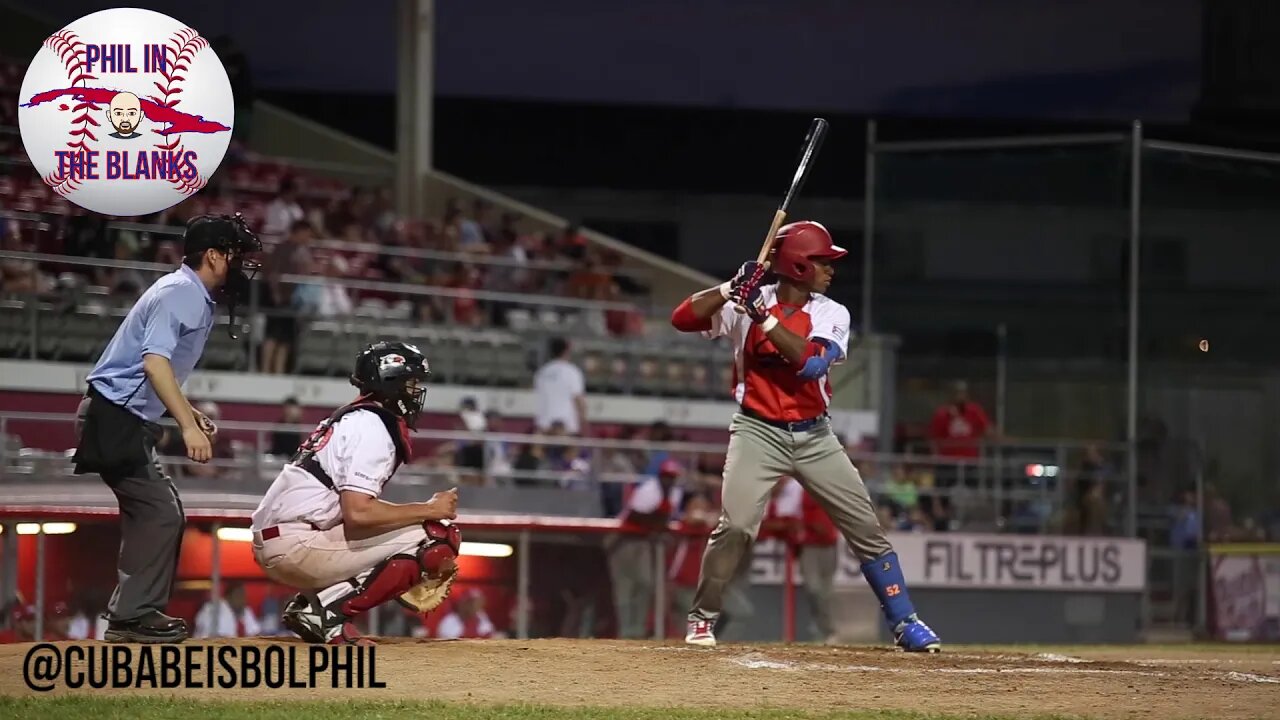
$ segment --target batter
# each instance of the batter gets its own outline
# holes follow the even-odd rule
[[[896,644],[909,652],[939,652],[940,638],[918,617],[911,602],[898,558],[879,524],[872,501],[859,474],[831,428],[827,409],[832,391],[827,371],[847,356],[851,313],[842,305],[824,296],[833,276],[832,262],[848,253],[834,244],[828,231],[816,221],[790,223],[779,230],[771,264],[745,263],[730,282],[698,292],[685,300],[672,313],[672,325],[682,332],[701,332],[707,338],[729,337],[735,350],[735,398],[741,406],[732,419],[722,491],[722,512],[703,557],[699,582],[688,617],[686,644],[715,646],[714,630],[726,587],[755,540],[773,487],[783,475],[795,477],[822,505],[860,561],[864,577],[877,596]],[[776,284],[760,285],[767,268],[780,276]]]

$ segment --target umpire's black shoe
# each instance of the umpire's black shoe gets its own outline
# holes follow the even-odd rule
[[[115,643],[146,643],[150,644],[179,643],[188,638],[189,634],[185,620],[172,617],[158,611],[153,611],[130,621],[110,621],[104,635],[104,641]]]

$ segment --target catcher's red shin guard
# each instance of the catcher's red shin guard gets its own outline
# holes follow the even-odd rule
[[[339,612],[348,618],[352,618],[370,610],[386,601],[396,597],[416,584],[421,573],[420,557],[430,552],[429,548],[418,557],[410,555],[395,555],[374,568],[358,592],[344,599],[339,606]]]
[[[461,542],[458,528],[429,522],[425,527],[428,537],[411,553],[398,553],[358,576],[313,593],[301,593],[292,600],[284,614],[284,625],[304,639],[314,642],[354,642],[359,639],[349,621],[389,600],[396,599],[422,582],[424,577],[441,578],[456,572],[456,555]]]

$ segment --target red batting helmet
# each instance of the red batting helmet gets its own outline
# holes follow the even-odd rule
[[[777,274],[802,282],[808,282],[813,278],[814,266],[812,259],[828,259],[833,260],[843,257],[847,254],[847,249],[834,245],[831,235],[822,224],[812,221],[799,221],[781,227],[776,236],[776,248],[771,268]]]

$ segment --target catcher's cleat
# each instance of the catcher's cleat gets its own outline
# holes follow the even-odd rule
[[[329,633],[322,620],[321,614],[314,609],[319,607],[318,598],[315,602],[305,594],[298,594],[291,599],[282,613],[282,625],[305,641],[313,643],[326,643]]]
[[[330,636],[326,643],[330,645],[357,645],[368,646],[377,645],[374,641],[361,635],[356,629],[353,623],[349,622],[345,622],[340,625],[330,629]]]
[[[941,644],[939,636],[914,614],[896,628],[894,632],[896,645],[909,652],[939,653],[941,649]]]
[[[716,640],[713,629],[713,622],[701,619],[689,618],[687,626],[687,633],[685,639],[686,644],[703,647],[716,647]]]

